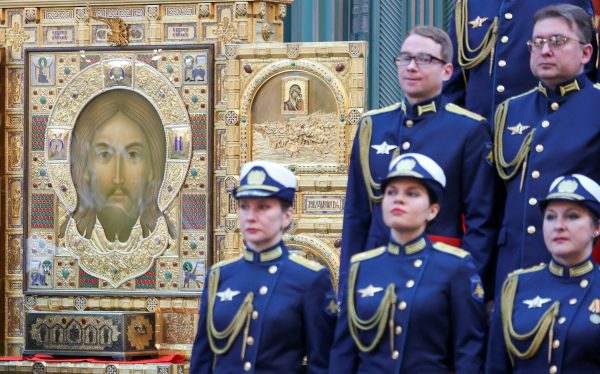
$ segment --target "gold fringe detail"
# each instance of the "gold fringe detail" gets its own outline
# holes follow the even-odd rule
[[[395,285],[392,283],[386,287],[385,293],[377,310],[371,318],[364,320],[359,317],[355,305],[355,288],[359,265],[359,263],[354,263],[351,267],[349,276],[348,291],[347,295],[348,299],[348,323],[350,332],[359,350],[366,353],[371,352],[380,342],[385,331],[386,324],[389,328],[390,347],[392,355],[394,351],[394,326],[395,306],[397,301],[397,297],[395,293]],[[377,328],[376,334],[370,344],[366,344],[361,341],[359,335],[360,331],[368,331],[374,328]]]
[[[246,296],[244,301],[228,326],[223,331],[218,331],[214,325],[214,306],[219,283],[220,269],[213,269],[209,277],[208,286],[207,327],[209,343],[212,350],[216,355],[221,355],[227,352],[231,347],[242,329],[244,329],[241,356],[243,360],[246,348],[246,343],[249,331],[251,316],[253,309],[253,302],[254,294],[250,291]],[[221,348],[217,347],[216,340],[228,339],[225,346]]]
[[[370,207],[372,212],[372,204],[375,203],[381,202],[383,195],[376,195],[375,191],[381,189],[381,184],[374,181],[371,173],[369,155],[371,146],[372,130],[372,122],[371,117],[368,116],[363,118],[360,128],[359,137],[360,157],[360,161],[367,192],[371,203]]]
[[[500,177],[505,181],[513,178],[519,171],[522,167],[522,173],[520,185],[520,191],[524,181],[528,158],[535,131],[535,127],[526,135],[514,159],[508,161],[504,158],[503,139],[506,123],[506,119],[509,101],[506,101],[499,105],[496,111],[495,118],[494,147],[493,151],[496,168]]]
[[[498,17],[494,17],[492,22],[481,43],[477,47],[472,48],[469,42],[468,19],[468,0],[457,0],[455,8],[455,25],[458,48],[458,64],[464,69],[470,69],[478,65],[490,55],[490,76],[493,64],[494,50],[497,39],[498,29]],[[470,58],[469,55],[475,55]]]
[[[546,335],[548,336],[548,362],[551,362],[553,334],[554,323],[560,309],[560,302],[556,300],[542,316],[534,328],[529,332],[522,334],[517,333],[514,329],[512,320],[514,301],[518,283],[518,276],[512,276],[507,279],[503,285],[501,306],[503,333],[506,346],[511,362],[514,366],[514,357],[521,359],[528,359],[534,356],[538,351]],[[523,352],[518,349],[513,342],[513,339],[521,341],[530,339],[533,338],[531,343],[527,349]]]

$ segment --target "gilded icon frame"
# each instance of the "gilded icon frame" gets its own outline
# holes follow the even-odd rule
[[[25,180],[22,187],[23,203],[28,213],[23,219],[24,239],[24,294],[135,296],[193,296],[202,291],[204,273],[209,266],[212,244],[213,105],[214,45],[203,45],[139,46],[115,49],[111,47],[75,48],[35,48],[25,50]],[[99,188],[89,190],[87,195],[79,194],[91,174],[97,185],[102,176],[97,169],[91,170],[88,152],[73,153],[87,141],[91,144],[105,124],[78,125],[79,118],[92,103],[112,96],[126,100],[126,107],[146,102],[157,112],[159,125],[149,125],[147,120],[133,125],[119,124],[118,133],[127,133],[127,126],[139,129],[143,134],[142,148],[147,156],[146,179],[142,178],[148,186],[137,194],[125,189],[124,193],[130,200],[138,219],[125,241],[102,234],[111,230],[111,219],[100,220]],[[204,78],[185,82],[185,57],[191,55],[205,62]],[[92,206],[95,217],[91,237],[88,230],[82,230],[76,214],[79,204]],[[149,227],[144,227],[144,215],[153,208],[158,211]],[[74,133],[89,126],[85,137],[73,142]],[[75,169],[86,170],[85,178],[75,177]],[[126,159],[130,153],[115,153]],[[120,215],[108,216],[119,222]],[[104,102],[100,107],[114,108]],[[130,185],[141,184],[139,178]]]

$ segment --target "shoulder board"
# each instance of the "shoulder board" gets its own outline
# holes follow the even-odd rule
[[[318,271],[323,270],[324,266],[314,261],[307,259],[304,257],[294,254],[292,254],[288,256],[290,260],[305,267],[314,271]]]
[[[592,86],[595,88],[599,90],[600,90],[600,83],[596,83]]]
[[[439,251],[453,255],[457,257],[464,258],[470,255],[471,254],[467,251],[463,249],[456,247],[440,242],[436,242],[431,246],[435,249]]]
[[[482,121],[486,119],[486,118],[476,113],[470,111],[457,105],[452,103],[449,103],[445,105],[445,109],[449,112],[468,117],[477,121]]]
[[[545,263],[539,263],[541,264],[537,265],[527,268],[518,269],[508,274],[507,278],[508,277],[514,276],[526,273],[535,272],[543,269],[547,266],[546,265]]]
[[[231,264],[240,260],[244,257],[243,256],[239,256],[237,257],[232,259],[220,261],[213,265],[212,267],[213,269],[218,268]]]
[[[374,249],[363,252],[356,254],[351,257],[351,263],[357,262],[376,257],[384,253],[387,247],[383,246]]]
[[[392,105],[383,108],[371,110],[364,113],[363,113],[362,117],[369,116],[382,113],[389,112],[397,109],[401,107],[403,102],[399,102]]]
[[[503,102],[500,104],[504,104],[515,99],[528,95],[532,93],[540,90],[541,89],[537,86],[525,92],[511,97],[507,99]]]

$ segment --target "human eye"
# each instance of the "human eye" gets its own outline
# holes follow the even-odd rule
[[[394,196],[398,193],[397,192],[395,188],[388,187],[385,191],[385,195],[388,196]]]
[[[397,62],[403,64],[409,64],[412,58],[413,57],[408,54],[405,53],[401,54],[400,54],[396,59]]]
[[[424,53],[420,53],[416,55],[415,59],[418,65],[419,64],[430,64],[432,61],[432,56],[428,54]]]
[[[567,213],[566,218],[571,221],[573,221],[577,220],[582,217],[581,216],[579,213],[573,212],[569,212],[571,213]]]
[[[112,152],[109,148],[103,147],[97,147],[95,151],[96,158],[99,160],[104,161],[109,161],[112,156]]]
[[[419,197],[421,194],[419,190],[417,189],[412,188],[407,191],[407,196],[412,197]]]
[[[531,45],[535,48],[542,48],[546,40],[544,38],[536,37],[531,40]]]
[[[136,151],[129,151],[127,154],[127,158],[131,160],[137,161],[141,159],[141,153],[140,153]]]
[[[554,35],[549,38],[549,42],[552,46],[556,47],[560,47],[566,44],[566,43],[568,39],[566,36],[562,35]]]
[[[548,221],[552,221],[556,219],[556,214],[551,212],[547,212],[544,216],[544,220]]]

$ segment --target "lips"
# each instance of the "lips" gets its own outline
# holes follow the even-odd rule
[[[397,216],[406,214],[406,211],[402,210],[404,209],[397,208],[393,208],[391,211],[392,215],[393,215]]]
[[[564,237],[556,237],[558,238],[554,238],[553,241],[554,242],[559,244],[567,241],[568,239]]]

